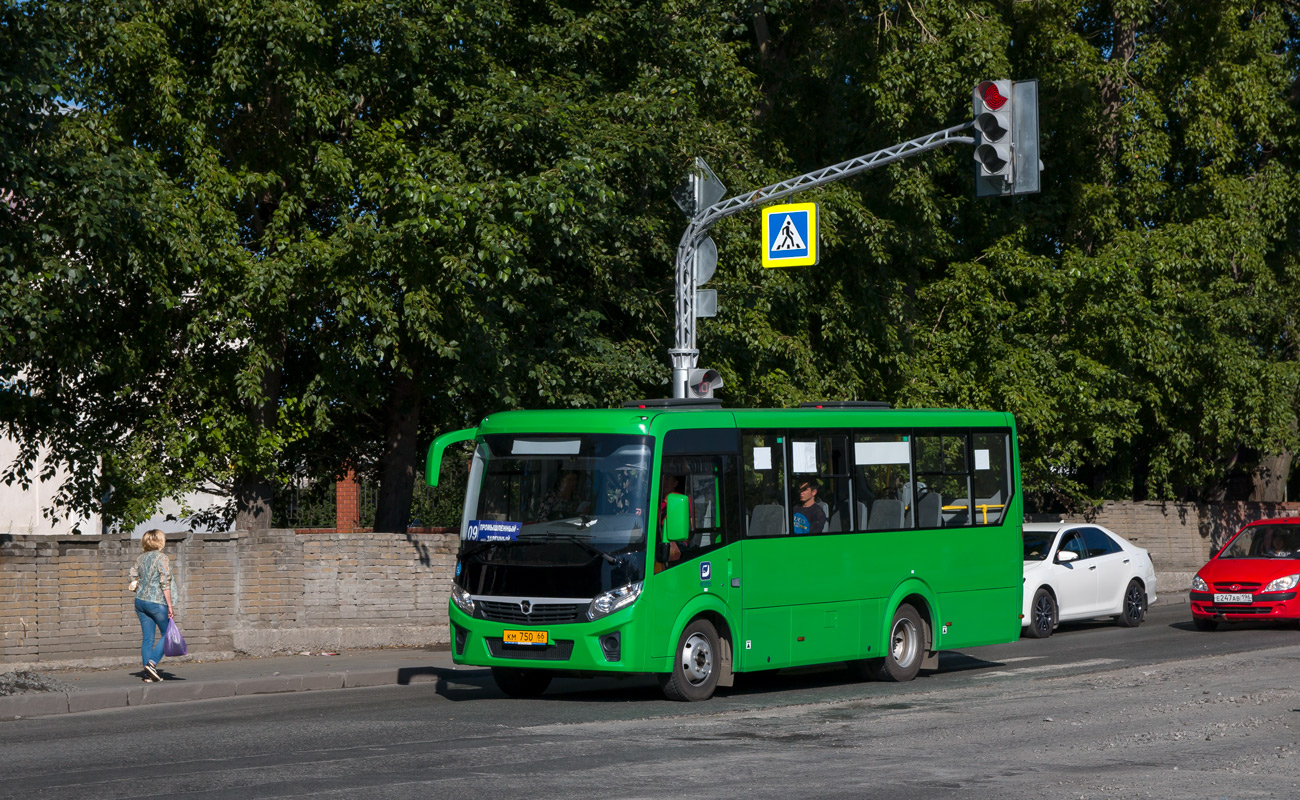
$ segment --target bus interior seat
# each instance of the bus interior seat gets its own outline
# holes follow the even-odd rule
[[[755,507],[751,516],[748,533],[752,537],[780,536],[786,534],[785,515],[784,507],[778,504],[764,504]]]
[[[825,532],[841,532],[845,530],[843,523],[845,513],[848,507],[847,500],[837,504],[835,509],[828,514]]]
[[[870,512],[868,530],[882,530],[899,529],[903,527],[904,507],[903,501],[895,499],[879,499],[874,501]]]
[[[942,526],[942,499],[940,493],[931,491],[922,497],[917,504],[917,528],[936,528]]]
[[[970,502],[968,498],[961,498],[949,503],[948,510],[942,510],[942,524],[947,527],[959,526],[963,527],[967,525],[969,520],[969,506]]]
[[[856,517],[850,515],[851,504],[847,499],[837,504],[835,510],[829,514],[826,532],[841,532],[853,530],[864,530],[869,515],[866,504],[857,500],[853,505],[856,509]]]

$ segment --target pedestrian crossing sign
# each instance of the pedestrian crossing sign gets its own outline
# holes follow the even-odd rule
[[[818,208],[816,203],[801,203],[769,207],[762,210],[762,230],[764,245],[762,264],[765,268],[817,265],[819,257],[818,224]]]

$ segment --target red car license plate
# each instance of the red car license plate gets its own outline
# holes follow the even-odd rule
[[[1220,604],[1249,604],[1253,603],[1253,595],[1249,594],[1231,593],[1216,593],[1213,598],[1215,603]]]

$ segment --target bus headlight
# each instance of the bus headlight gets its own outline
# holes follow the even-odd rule
[[[591,602],[587,615],[590,620],[595,620],[615,612],[631,604],[638,598],[643,586],[643,582],[636,582],[609,591],[595,597]]]
[[[1296,587],[1300,580],[1300,575],[1292,574],[1271,581],[1261,592],[1277,592],[1288,591]]]
[[[475,615],[475,604],[470,594],[453,582],[451,585],[451,596],[453,601],[458,608],[471,617]]]
[[[1193,579],[1190,590],[1204,592],[1209,590],[1207,583],[1197,574]]]

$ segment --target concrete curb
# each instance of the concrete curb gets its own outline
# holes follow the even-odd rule
[[[284,675],[233,680],[173,681],[129,687],[51,692],[36,692],[0,697],[0,720],[43,716],[99,710],[260,694],[374,687],[416,682],[404,679],[400,668],[381,668],[296,675]]]

